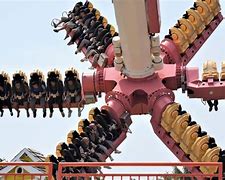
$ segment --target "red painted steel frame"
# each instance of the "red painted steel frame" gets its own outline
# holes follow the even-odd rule
[[[214,81],[213,78],[209,78],[207,82],[202,82],[204,81],[199,80],[199,69],[197,68],[186,68],[185,74],[186,74],[187,83],[187,87],[188,93],[189,98],[201,98],[204,100],[214,100],[225,99],[225,93],[224,95],[225,86],[225,82],[223,81]]]
[[[3,167],[6,166],[29,166],[42,167],[48,170],[46,171],[48,172],[38,173],[0,173],[0,176],[6,177],[7,176],[13,176],[14,178],[14,179],[18,176],[22,176],[24,178],[26,176],[30,176],[31,178],[31,179],[36,176],[41,177],[48,177],[49,180],[53,179],[52,178],[52,172],[53,170],[52,163],[48,162],[0,162],[0,167],[3,166]]]
[[[160,33],[161,20],[160,18],[159,1],[160,0],[146,0],[146,9],[147,13],[146,11],[147,16],[148,26],[149,33]]]
[[[210,178],[215,177],[219,179],[217,180],[222,180],[222,163],[216,163],[208,162],[201,163],[197,162],[187,163],[180,162],[182,163],[172,163],[166,162],[158,163],[152,162],[154,163],[133,163],[129,162],[123,163],[75,163],[70,163],[66,162],[68,163],[60,163],[58,169],[58,179],[62,179],[64,177],[83,177],[87,178],[92,176],[95,177],[110,177],[110,179],[114,179],[116,177],[121,177],[118,179],[123,179],[123,177],[129,177],[130,179],[135,176],[139,178],[144,177],[148,179],[151,177],[156,177],[157,180],[160,177],[165,177],[163,178],[172,177],[174,178],[179,177],[179,178],[188,177],[192,178],[196,177],[199,179]],[[69,173],[71,174],[62,173],[62,169],[66,167],[99,167],[101,166],[124,167],[168,167],[181,166],[185,167],[196,168],[200,166],[217,166],[219,170],[217,174],[204,174],[200,173],[182,174],[178,174],[148,173],[150,172],[144,173],[112,173],[95,174],[91,173],[79,174],[75,174]]]

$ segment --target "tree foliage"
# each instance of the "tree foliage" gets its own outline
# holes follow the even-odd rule
[[[173,169],[172,174],[190,174],[190,172],[186,167],[180,168],[179,168],[175,166]],[[165,178],[160,178],[160,180],[192,180],[192,178],[190,177],[178,177],[176,178],[172,176],[169,176]],[[170,174],[169,172],[168,174]]]

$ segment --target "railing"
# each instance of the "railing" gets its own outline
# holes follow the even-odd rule
[[[42,180],[46,179],[51,180],[52,178],[52,163],[44,162],[0,162],[0,175],[0,180],[22,180]],[[37,169],[36,170],[36,172],[30,172],[26,170],[26,167],[30,169],[30,167],[32,167],[36,168],[41,169],[39,173]],[[25,173],[24,170],[21,171],[16,173],[12,172],[11,173],[12,169],[16,168],[17,167],[22,167],[20,168],[25,169]],[[4,169],[8,171],[5,172],[2,172]],[[3,167],[4,167],[2,170],[1,168]]]
[[[222,180],[223,169],[222,168],[222,163],[217,163],[211,162],[207,163],[203,162],[199,163],[199,162],[190,162],[186,163],[60,163],[58,167],[58,178],[56,179],[60,180],[64,178],[68,178],[75,177],[75,179],[97,179],[124,180],[154,180],[152,179],[161,180],[184,180],[189,179],[187,180],[194,179],[192,180],[199,179],[211,179],[215,178],[219,180]],[[156,167],[176,167],[174,166],[181,167],[179,166],[190,168],[207,166],[208,167],[217,167],[218,169],[218,173],[216,174],[202,174],[200,171],[195,173],[185,174],[180,174],[158,173],[152,173],[146,169],[147,168]],[[122,167],[126,167],[127,169],[136,167],[136,171],[139,168],[143,168],[147,170],[144,170],[144,171],[140,173],[140,172],[137,173],[133,171],[128,173],[123,172],[115,173],[117,172],[105,173],[100,173],[96,174],[92,173],[63,173],[63,170],[68,167],[77,168],[92,167],[93,168],[100,167],[102,166],[119,167],[121,172],[122,168],[123,169]]]
[[[222,163],[215,162],[202,162],[174,163],[129,163],[131,162],[123,163],[88,163],[90,162],[80,163],[67,162],[65,163],[59,163],[58,170],[57,179],[60,180],[64,179],[68,180],[73,177],[73,179],[80,180],[102,179],[109,180],[107,179],[114,180],[173,180],[189,180],[210,179],[223,180],[223,170]],[[0,167],[4,167],[9,171],[1,172],[3,169],[0,172],[0,179],[6,180],[10,179],[17,180],[52,180],[52,174],[53,170],[52,167],[52,163],[42,162],[3,162],[5,163],[0,163]],[[163,168],[168,167],[176,167],[186,167],[190,169],[194,168],[205,167],[214,167],[218,168],[218,172],[215,174],[202,174],[200,171],[198,172],[187,174],[182,174],[166,173],[164,168],[162,173],[150,173],[153,172],[150,168],[159,167]],[[107,172],[96,173],[66,173],[65,169],[69,167],[76,168],[91,168],[102,167],[106,167],[107,165],[114,169]],[[27,171],[19,173],[14,173],[9,169],[13,169],[16,167],[20,167],[24,169],[32,167],[40,168],[44,171],[42,172],[35,171],[31,172]],[[116,168],[119,172],[115,172]],[[124,170],[128,171],[130,172],[124,172]]]

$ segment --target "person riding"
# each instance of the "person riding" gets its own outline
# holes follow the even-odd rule
[[[121,128],[118,127],[116,122],[112,118],[109,113],[105,110],[101,110],[101,111],[96,107],[94,108],[92,108],[89,112],[89,116],[88,118],[90,122],[91,122],[95,121],[101,125],[105,132],[107,136],[107,140],[111,140],[113,141],[117,139],[121,133]]]
[[[59,161],[58,160],[55,156],[51,154],[52,155],[48,155],[45,159],[45,162],[51,162],[53,167],[52,168],[52,174],[53,180],[56,180],[57,178],[57,174]]]
[[[30,74],[30,105],[33,112],[33,116],[34,118],[36,117],[36,113],[37,111],[35,107],[36,104],[40,104],[41,108],[43,108],[43,117],[46,117],[46,85],[44,81],[44,77],[42,73],[38,70]]]
[[[78,123],[78,133],[80,134],[85,131],[85,128],[90,125],[90,121],[89,123],[88,119],[81,119]]]
[[[71,103],[77,103],[81,101],[81,84],[79,78],[77,77],[78,75],[77,71],[73,68],[65,72],[64,89],[66,103],[68,104],[68,117],[71,117],[72,111],[70,107],[71,105]]]
[[[48,103],[50,111],[50,119],[52,116],[54,111],[53,109],[53,105],[56,104],[57,104],[61,113],[62,117],[65,117],[65,115],[63,111],[63,83],[61,79],[61,75],[58,70],[55,70],[48,72],[47,85],[47,91]]]
[[[28,102],[29,94],[29,87],[27,82],[27,78],[24,72],[20,71],[18,72],[20,73],[16,73],[13,75],[12,86],[12,92],[13,96],[12,100],[15,105],[15,108],[17,112],[17,117],[19,117],[20,113],[19,106],[24,106],[26,110],[27,116],[28,117],[30,116],[29,111],[29,106]]]
[[[67,23],[67,22],[71,21],[71,20],[74,16],[78,16],[80,14],[80,10],[83,5],[83,3],[81,2],[77,2],[72,11],[69,11],[67,15],[68,15],[68,17],[62,16],[60,20],[56,19],[53,20],[52,23],[53,27],[56,28],[61,24],[63,23]],[[55,20],[59,21],[57,22],[55,22]],[[57,32],[59,31],[54,31]]]
[[[7,74],[3,72],[0,75],[0,110],[1,114],[0,116],[2,117],[4,112],[3,107],[3,106],[7,106],[10,112],[10,115],[13,116],[11,100],[12,91],[10,82],[10,78],[9,78],[8,74]]]

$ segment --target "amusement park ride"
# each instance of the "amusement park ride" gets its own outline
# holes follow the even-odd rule
[[[64,102],[63,107],[78,107],[79,109],[86,104],[95,103],[98,97],[101,93],[105,93],[105,99],[106,105],[101,106],[101,110],[108,112],[111,118],[115,120],[117,127],[120,127],[121,131],[117,139],[114,140],[112,147],[108,149],[106,155],[102,155],[101,160],[104,161],[125,139],[130,126],[132,122],[131,115],[151,114],[151,123],[155,133],[161,140],[173,153],[181,162],[221,162],[225,163],[225,153],[215,142],[214,138],[210,137],[207,133],[201,130],[201,126],[191,119],[191,115],[182,109],[181,105],[173,101],[175,98],[173,91],[180,89],[191,98],[200,98],[208,102],[211,111],[213,107],[217,110],[217,101],[221,99],[225,99],[225,62],[222,63],[222,70],[220,76],[217,70],[215,61],[207,61],[204,65],[202,80],[199,77],[198,67],[186,67],[193,57],[223,20],[219,0],[196,0],[191,8],[187,10],[184,14],[173,27],[169,29],[169,34],[160,42],[159,36],[160,30],[160,21],[159,0],[113,0],[119,35],[115,31],[112,25],[108,24],[106,19],[102,17],[99,11],[95,9],[91,3],[87,1],[84,5],[77,6],[59,21],[53,21],[53,25],[57,28],[66,29],[66,37],[71,37],[70,45],[74,42],[80,46],[81,42],[86,36],[92,27],[98,31],[96,37],[94,36],[88,40],[88,44],[84,44],[81,49],[95,70],[93,74],[82,74],[81,85],[82,83],[81,101],[69,105]],[[215,167],[206,166],[199,168],[193,168],[191,172],[215,173],[219,170]],[[101,22],[99,26],[92,26],[85,23],[92,17]],[[85,27],[81,35],[77,35],[77,27],[70,27],[76,23]],[[93,109],[89,112],[89,120],[94,119],[96,115]],[[58,157],[62,148],[59,144],[57,147]],[[68,137],[70,141],[74,138],[73,134],[69,133]],[[84,6],[89,12],[85,14],[82,10]],[[59,29],[54,30],[58,33]]]

